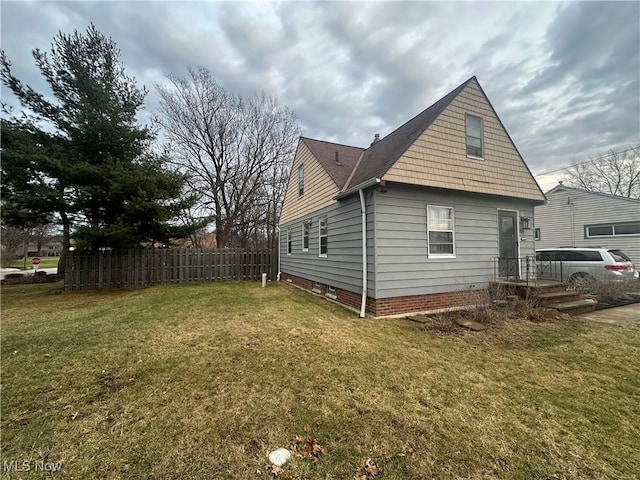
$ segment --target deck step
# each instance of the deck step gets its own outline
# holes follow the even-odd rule
[[[563,313],[573,316],[589,313],[594,311],[598,302],[596,300],[589,298],[584,298],[582,299],[564,303],[555,304],[550,307],[555,309]]]
[[[565,303],[580,299],[581,297],[579,293],[571,291],[558,291],[560,292],[540,293],[534,293],[533,296],[538,302],[540,306],[545,306],[552,307],[556,304],[561,303]]]

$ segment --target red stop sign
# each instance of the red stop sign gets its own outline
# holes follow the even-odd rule
[[[33,257],[31,262],[33,265],[37,265],[40,264],[41,261],[40,258],[36,257]]]

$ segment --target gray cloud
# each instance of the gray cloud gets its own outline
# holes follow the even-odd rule
[[[575,158],[584,159],[608,148],[640,142],[640,7],[639,3],[512,3],[374,2],[370,3],[306,2],[257,3],[159,2],[2,2],[2,43],[19,77],[40,90],[46,87],[29,53],[32,48],[47,49],[57,31],[85,30],[90,21],[119,44],[127,71],[150,90],[147,103],[149,110],[156,108],[158,100],[153,85],[164,80],[164,73],[185,74],[188,66],[205,66],[228,89],[246,96],[264,90],[295,110],[307,136],[366,147],[375,133],[386,135],[475,73],[519,149],[534,172],[552,169]],[[3,101],[16,102],[3,90]]]

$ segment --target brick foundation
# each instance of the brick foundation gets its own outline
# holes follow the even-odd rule
[[[487,299],[483,290],[463,290],[457,291],[433,294],[416,295],[377,299],[367,297],[366,313],[375,317],[395,315],[471,305],[481,303]],[[282,272],[281,279],[297,286],[323,295],[328,292],[328,286],[323,284],[314,290],[314,282],[310,280],[288,274]],[[353,292],[336,288],[335,293],[337,302],[360,311],[361,301],[361,295]]]

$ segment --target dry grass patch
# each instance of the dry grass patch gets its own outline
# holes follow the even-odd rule
[[[295,456],[276,478],[307,479],[351,479],[357,475],[389,479],[448,478],[635,478],[640,466],[638,450],[640,375],[637,361],[640,351],[640,326],[617,328],[569,321],[542,323],[521,321],[492,326],[484,337],[469,333],[444,336],[428,333],[406,320],[357,319],[353,313],[287,286],[231,283],[100,292],[60,293],[58,285],[7,286],[2,289],[2,460],[64,462],[60,478],[194,478],[247,479],[274,478],[266,467],[269,451],[289,447],[298,434],[300,453],[320,445],[322,454]],[[525,340],[506,341],[511,335]],[[25,475],[9,473],[7,479]],[[502,332],[500,341],[491,332]]]

